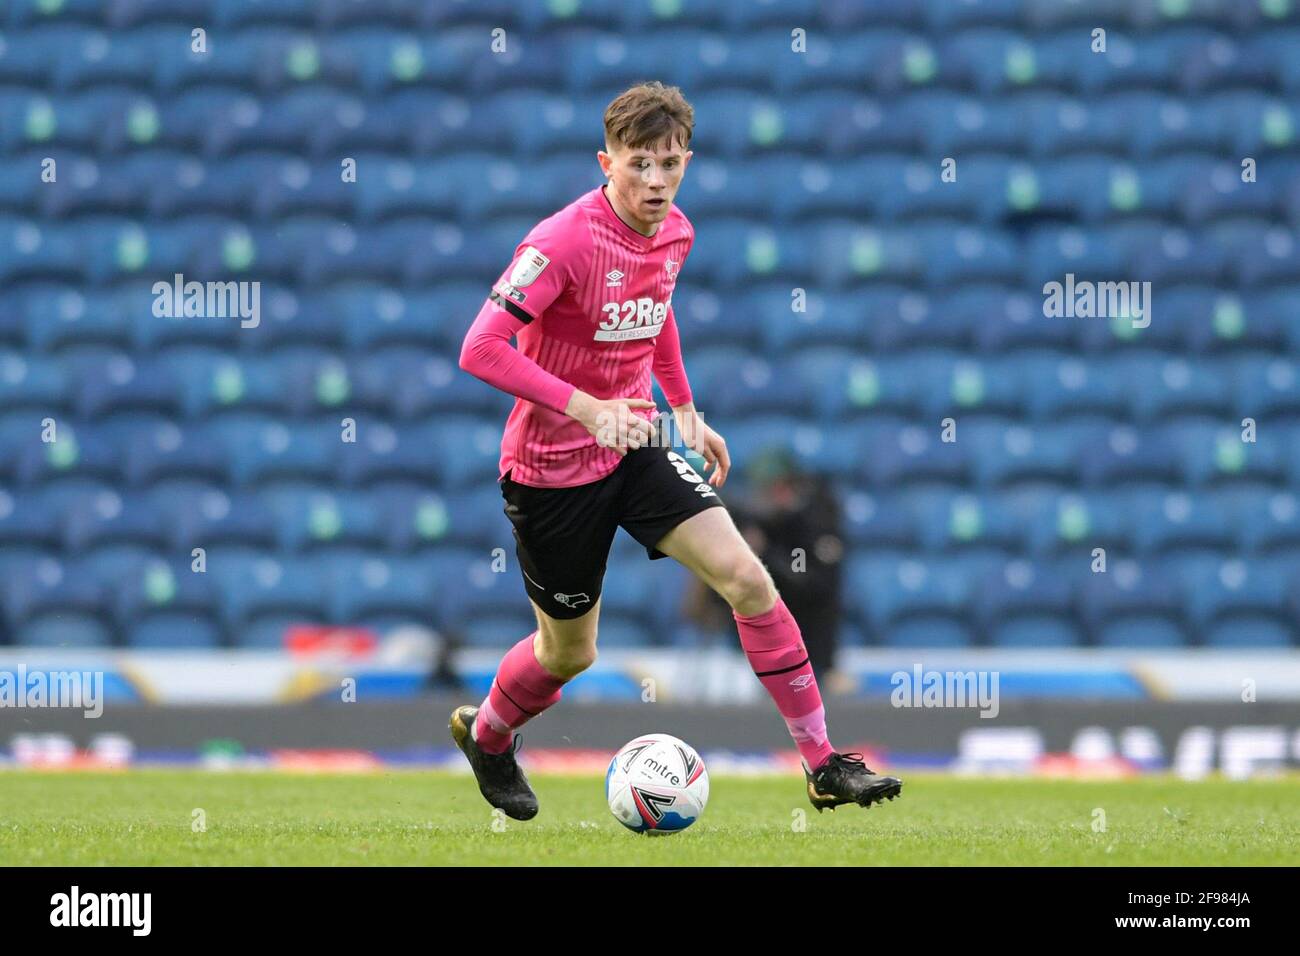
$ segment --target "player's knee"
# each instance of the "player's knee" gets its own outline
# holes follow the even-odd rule
[[[552,657],[550,670],[558,676],[571,679],[589,668],[596,662],[597,654],[594,640],[570,641],[559,645]]]
[[[586,670],[596,661],[596,624],[594,619],[580,619],[572,621],[547,620],[543,624],[541,645],[538,649],[538,659],[546,669],[557,676],[569,679]]]
[[[728,574],[721,590],[724,597],[735,611],[743,615],[760,614],[770,606],[774,598],[775,590],[769,574],[758,558],[752,554],[738,561]]]

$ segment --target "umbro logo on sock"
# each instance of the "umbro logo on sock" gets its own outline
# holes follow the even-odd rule
[[[795,687],[797,692],[806,689],[814,680],[814,675],[809,674],[802,674],[796,677],[789,682],[789,686]]]

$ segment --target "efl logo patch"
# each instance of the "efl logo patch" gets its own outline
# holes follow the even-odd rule
[[[526,287],[536,280],[549,263],[549,258],[543,254],[535,247],[530,245],[524,251],[515,265],[509,277],[509,284],[516,288]]]

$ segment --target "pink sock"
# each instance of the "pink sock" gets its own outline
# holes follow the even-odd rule
[[[568,680],[548,673],[537,660],[532,643],[538,632],[534,631],[511,648],[504,657],[488,694],[480,706],[473,730],[475,739],[481,749],[490,753],[504,753],[513,743],[513,731],[560,700],[562,687]]]
[[[774,700],[807,767],[813,771],[827,760],[834,751],[828,740],[823,703],[798,625],[778,594],[774,607],[765,613],[747,617],[733,611],[743,648],[754,672]]]

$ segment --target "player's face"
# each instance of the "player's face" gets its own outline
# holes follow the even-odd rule
[[[605,170],[612,190],[622,208],[640,231],[649,233],[666,219],[692,153],[683,149],[678,142],[655,147],[618,147],[612,154],[608,154],[609,161]]]

